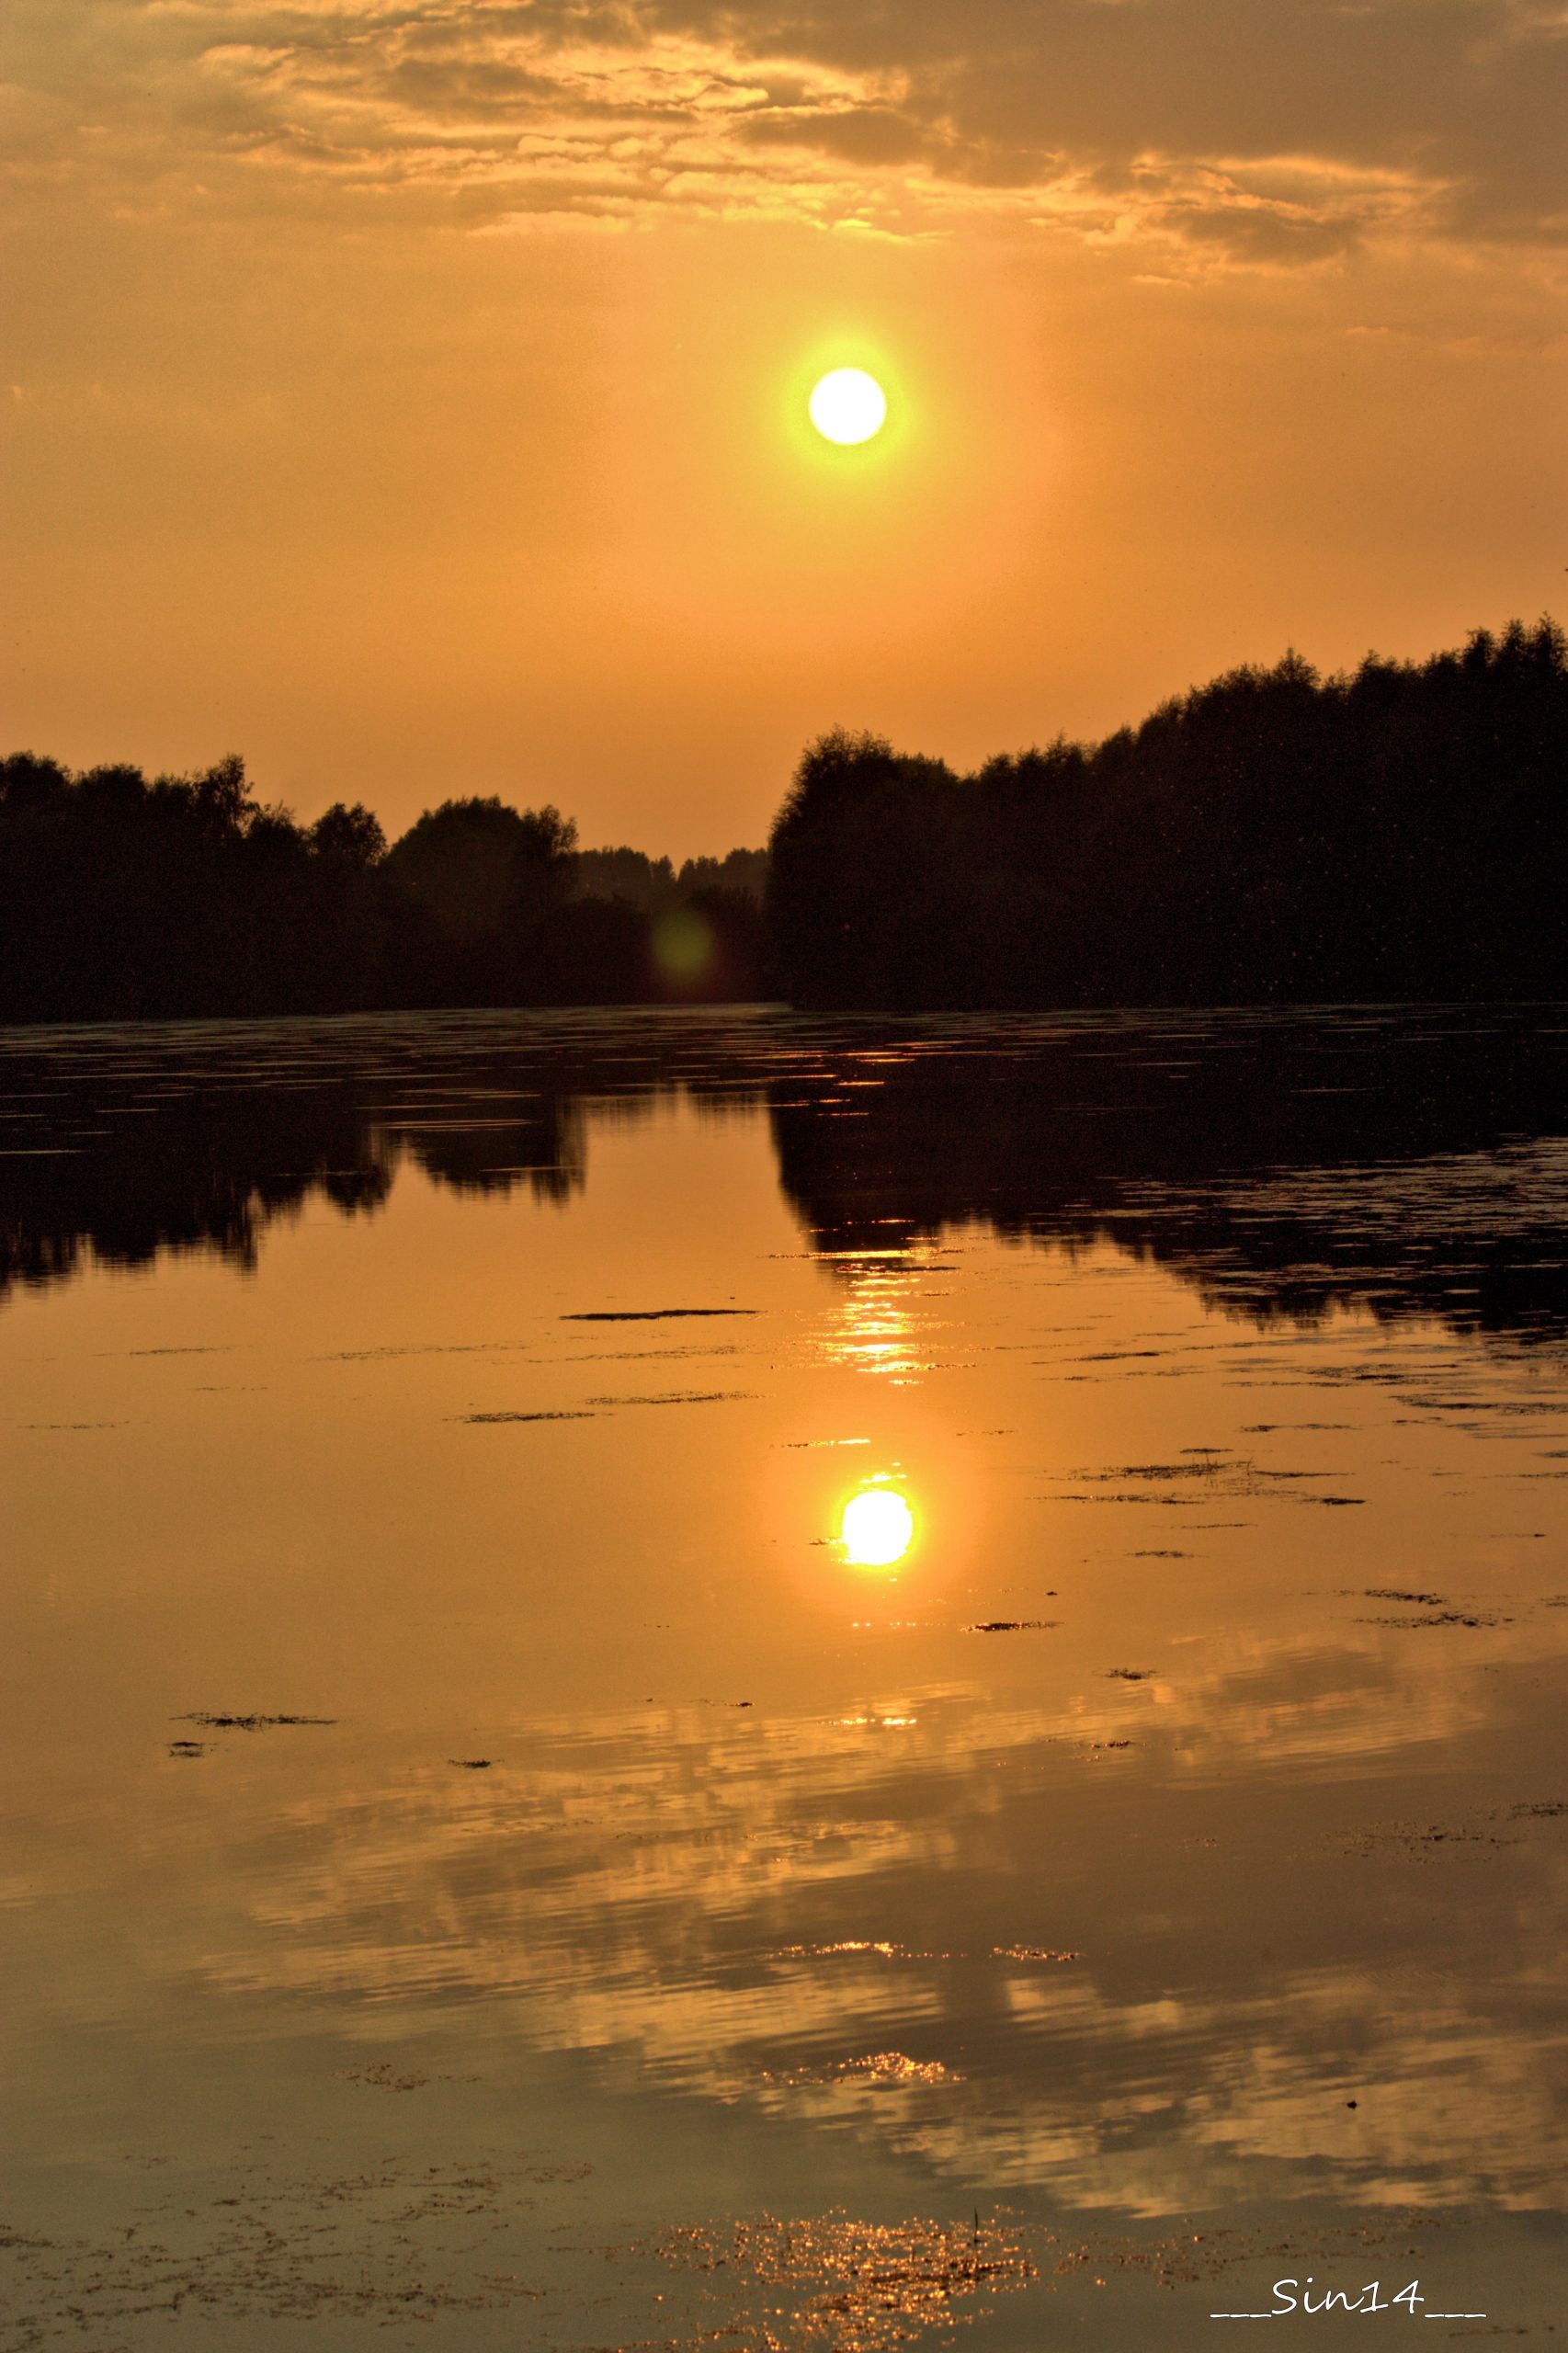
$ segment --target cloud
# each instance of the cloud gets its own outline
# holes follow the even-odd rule
[[[1297,268],[1389,239],[1549,250],[1568,240],[1561,123],[1568,112],[1568,19],[1532,0],[97,0],[68,22],[43,0],[23,6],[10,75],[27,134],[16,168],[84,183],[252,175],[259,186],[417,199],[431,218],[515,225],[529,216],[644,219],[681,213],[870,226],[898,235],[993,227],[1147,247],[1147,265]]]

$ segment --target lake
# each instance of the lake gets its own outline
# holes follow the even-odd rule
[[[974,2326],[992,2348],[1194,2347],[1332,2293],[1469,2336],[1562,2334],[1568,2112],[1568,1010],[1359,1008],[902,1021],[796,1017],[772,1009],[425,1016],[0,1032],[0,1345],[5,1356],[4,2065],[7,2115],[0,2261],[17,2348],[601,2347],[883,2350]]]

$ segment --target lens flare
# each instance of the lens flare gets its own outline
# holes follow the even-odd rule
[[[653,928],[652,944],[653,959],[661,977],[672,983],[687,983],[701,979],[714,960],[715,941],[712,927],[701,915],[691,908],[678,908],[660,917]]]
[[[845,1504],[841,1522],[841,1537],[846,1559],[856,1566],[889,1567],[900,1561],[909,1550],[915,1535],[915,1518],[908,1500],[895,1489],[876,1484],[859,1491]]]
[[[887,416],[887,400],[880,384],[867,371],[848,367],[831,371],[818,381],[810,396],[809,411],[812,424],[824,438],[840,446],[851,446],[869,440],[881,427]]]

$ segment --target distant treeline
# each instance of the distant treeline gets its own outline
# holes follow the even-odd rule
[[[767,850],[733,849],[722,859],[704,856],[685,861],[677,870],[667,857],[653,858],[633,848],[621,847],[576,852],[574,885],[580,895],[606,899],[621,898],[652,913],[663,913],[699,893],[715,890],[738,892],[760,904],[765,894],[768,860]]]
[[[77,774],[28,753],[0,760],[0,1021],[87,1020],[449,1006],[750,1000],[781,995],[804,1006],[904,1010],[1568,996],[1568,642],[1545,620],[1412,665],[1369,657],[1355,674],[1323,679],[1301,658],[1233,671],[1096,745],[1056,741],[963,775],[870,735],[833,732],[807,749],[776,823],[769,849],[673,864],[626,847],[578,850],[575,827],[552,806],[521,812],[493,797],[445,801],[390,847],[369,808],[336,803],[311,826],[257,800],[237,757],[187,777],[110,765]]]
[[[1558,997],[1568,995],[1568,644],[1546,620],[1532,631],[1517,623],[1416,665],[1369,657],[1354,674],[1324,679],[1292,654],[1272,669],[1240,668],[1160,708],[1140,726],[1091,746],[1062,740],[959,776],[940,760],[900,755],[882,738],[834,732],[807,750],[773,830],[767,904],[772,957],[783,994],[803,1006],[911,1009]]]
[[[135,767],[108,766],[74,775],[50,759],[23,753],[0,761],[0,1021],[70,1021],[424,1007],[751,999],[772,993],[762,953],[762,851],[690,861],[679,870],[628,849],[577,852],[575,828],[552,807],[519,813],[495,798],[452,800],[424,814],[391,848],[372,811],[338,802],[308,827],[282,808],[259,804],[237,757],[196,775],[147,778]]]

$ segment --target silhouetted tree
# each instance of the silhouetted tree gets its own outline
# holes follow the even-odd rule
[[[418,1000],[434,1003],[530,1003],[549,998],[551,962],[559,946],[560,915],[568,895],[576,828],[552,806],[523,813],[491,796],[450,800],[421,816],[387,854],[381,871],[393,900],[401,900]]]
[[[387,846],[384,832],[377,816],[362,803],[348,805],[340,801],[332,804],[312,826],[308,836],[312,851],[350,870],[362,871],[379,863],[385,857]]]

